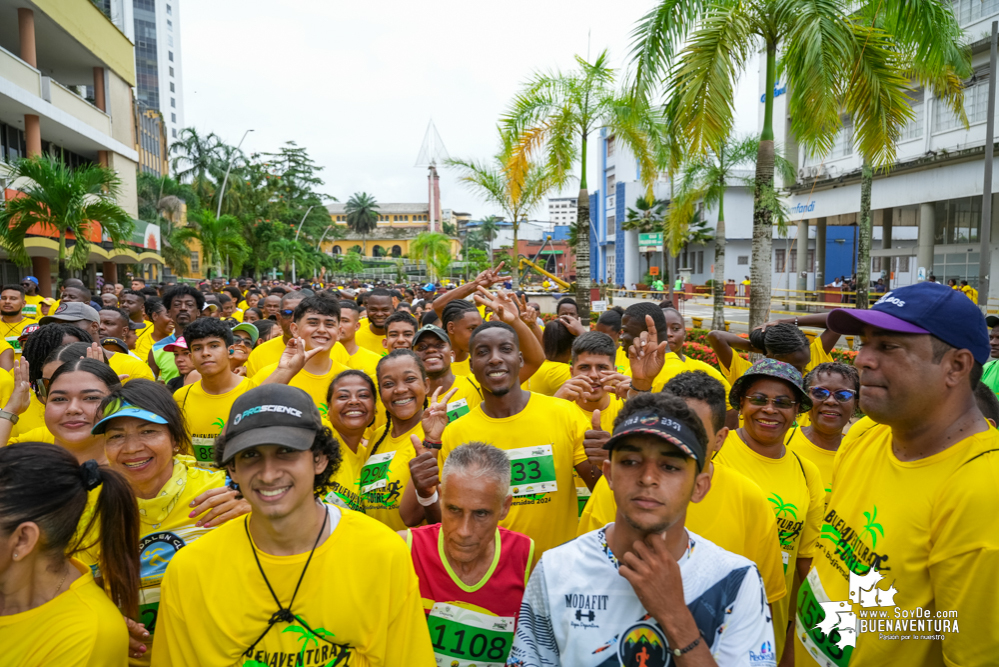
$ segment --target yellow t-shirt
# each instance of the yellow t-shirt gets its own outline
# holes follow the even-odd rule
[[[286,343],[280,335],[263,343],[251,352],[246,362],[247,376],[251,378],[264,367],[278,363],[286,347]],[[333,360],[345,365],[349,357],[344,346],[337,341],[331,350],[330,356]]]
[[[227,393],[216,395],[205,392],[201,381],[182,387],[173,394],[184,415],[188,433],[191,437],[194,456],[202,467],[214,468],[214,442],[228,421],[232,405],[238,397],[256,386],[256,382],[242,377],[238,385]]]
[[[367,441],[363,441],[358,445],[357,452],[353,452],[344,444],[342,439],[325,419],[324,425],[331,428],[340,445],[341,461],[340,467],[332,478],[332,489],[325,498],[325,502],[355,511],[364,512],[363,504],[358,487],[361,470],[367,457]]]
[[[731,385],[749,369],[753,364],[747,360],[741,357],[736,350],[732,350],[732,364],[727,369],[719,360],[719,367],[722,373]],[[813,368],[819,364],[833,361],[832,357],[824,350],[823,344],[820,336],[815,336],[812,340],[809,347],[811,358],[805,369],[805,375]],[[808,415],[800,415],[803,417]]]
[[[858,439],[869,430],[880,425],[868,416],[864,416],[850,426],[840,445],[840,450],[848,443]]]
[[[331,365],[329,371],[321,376],[308,372],[304,369],[295,374],[288,385],[299,388],[309,394],[319,410],[321,417],[327,417],[328,409],[328,403],[326,398],[330,383],[341,372],[348,369],[345,366],[331,359]],[[262,381],[269,377],[277,368],[278,364],[274,363],[261,369],[256,379]]]
[[[618,346],[616,351],[615,364],[617,372],[621,373],[625,375],[631,376],[631,372],[630,361],[628,357],[627,351],[620,346]]]
[[[13,436],[9,439],[7,444],[12,444],[24,442],[40,442],[54,444],[54,436],[47,427],[44,426],[35,428],[16,436]]]
[[[0,320],[0,338],[3,338],[8,345],[15,351],[15,357],[20,359],[21,351],[21,345],[18,339],[25,327],[32,324],[38,324],[37,320],[25,316],[22,320],[16,323],[8,323]]]
[[[355,335],[355,342],[360,346],[376,354],[380,357],[386,355],[387,351],[382,344],[385,339],[385,335],[377,335],[371,332],[369,324],[367,320],[362,320],[362,323]]]
[[[715,461],[710,491],[700,502],[688,504],[685,525],[688,529],[727,550],[745,557],[755,562],[764,582],[768,602],[773,603],[788,595],[776,525],[771,506],[759,486],[743,474],[722,463]],[[604,477],[597,482],[580,519],[577,535],[583,535],[615,521],[616,503],[613,493]]]
[[[448,402],[447,408],[449,423],[467,414],[482,402],[482,390],[473,376],[456,376],[451,388],[457,390]],[[442,391],[441,396],[447,393]]]
[[[433,651],[413,565],[405,542],[386,527],[362,514],[329,507],[332,533],[313,552],[291,612],[306,623],[278,621],[258,642],[250,657],[242,654],[261,637],[277,607],[254,559],[254,548],[261,567],[283,607],[289,604],[310,555],[309,551],[291,556],[272,556],[253,546],[247,534],[247,516],[231,521],[185,548],[174,557],[162,583],[159,628],[153,648],[154,667],[200,666],[213,667],[280,665],[322,667],[336,663],[347,645],[351,656],[339,665],[375,666],[434,665]]]
[[[24,295],[25,306],[22,309],[21,313],[26,317],[29,317],[36,320],[42,317],[40,304],[42,303],[44,298],[40,295]]]
[[[780,459],[765,457],[752,450],[740,437],[737,430],[731,430],[727,438],[724,447],[715,457],[716,461],[730,466],[758,484],[766,495],[776,519],[784,570],[786,591],[792,592],[797,558],[812,558],[824,509],[824,489],[819,471],[814,464],[788,450]],[[783,652],[789,615],[790,596],[786,596],[773,606],[774,635],[778,659]]]
[[[348,368],[360,370],[367,374],[373,381],[377,382],[376,373],[377,364],[381,356],[363,347],[359,346],[357,352],[349,356],[345,364]]]
[[[154,341],[152,336],[153,326],[151,322],[145,322],[145,328],[137,331],[137,337],[134,350],[133,351],[135,355],[145,362],[148,358],[150,352],[152,348]]]
[[[810,461],[817,467],[820,473],[825,493],[825,502],[828,502],[831,486],[833,467],[836,451],[830,451],[819,447],[810,441],[800,428],[794,428],[789,431],[785,441],[786,446],[801,457]]]
[[[568,363],[554,362],[546,359],[535,373],[525,382],[521,385],[523,389],[548,396],[553,396],[564,383],[571,378],[571,367]]]
[[[478,441],[491,444],[503,450],[511,460],[513,503],[507,518],[499,523],[502,527],[529,535],[535,542],[538,555],[573,538],[577,524],[578,506],[573,478],[574,467],[587,460],[583,445],[583,435],[590,425],[577,406],[569,401],[532,393],[524,410],[511,417],[495,419],[486,415],[481,405],[445,428],[439,461],[442,468],[451,451],[462,444]]]
[[[456,376],[473,376],[470,367],[470,356],[462,361],[453,361],[451,364],[451,371]]]
[[[365,460],[359,469],[358,485],[365,513],[397,532],[407,528],[400,515],[401,501],[405,490],[411,479],[409,461],[417,455],[409,436],[416,435],[422,440],[424,436],[422,424],[418,422],[415,426],[398,437],[393,437],[390,431],[381,443],[377,444],[385,430],[385,425],[370,439]]]
[[[611,396],[609,404],[600,414],[600,426],[601,430],[611,433],[613,432],[613,425],[618,413],[625,403],[616,396]],[[581,516],[592,493],[585,482],[574,469],[573,474],[577,496],[578,508],[578,514]],[[592,411],[588,411],[574,403],[583,415],[587,422],[588,428],[592,428]]]
[[[119,375],[129,375],[123,380],[123,384],[135,379],[143,379],[153,381],[155,378],[148,364],[128,354],[119,352],[111,356],[109,363],[113,371]]]
[[[104,591],[97,585],[89,568],[78,560],[72,558],[69,564],[81,572],[81,576],[64,591],[48,602],[25,612],[0,616],[0,644],[3,648],[3,664],[22,667],[125,667],[128,657],[128,631],[122,615]]]
[[[868,667],[892,664],[929,666],[994,664],[999,651],[999,625],[995,621],[995,606],[999,592],[999,514],[999,433],[993,428],[967,438],[941,452],[917,461],[900,461],[893,452],[891,427],[879,424],[852,441],[842,443],[835,460],[831,494],[811,570],[799,593],[795,648],[796,666],[810,667],[816,664],[808,649],[814,649],[820,658],[831,657],[835,664]],[[822,602],[833,602],[856,614],[860,623],[863,614],[875,612],[894,623],[906,618],[924,621],[923,628],[859,628],[854,648],[835,644],[815,627],[823,618]],[[881,639],[881,635],[912,635],[910,640]],[[949,632],[940,618],[951,619]],[[914,610],[925,610],[920,618]]]
[[[243,322],[243,311],[237,308],[237,309],[233,311],[232,318],[241,323]]]
[[[685,372],[702,371],[722,383],[725,389],[726,397],[730,391],[731,386],[727,379],[714,367],[702,361],[687,356],[682,360],[674,353],[667,353],[663,368],[653,381],[652,392],[660,392],[668,381],[677,375]]]
[[[7,372],[3,372],[0,368],[0,407],[5,406],[9,400],[14,390],[15,383],[12,374]],[[4,350],[0,350],[1,353]]]
[[[40,428],[46,429],[44,418],[45,405],[38,398],[33,391],[29,390],[30,400],[28,408],[20,415],[17,423],[12,427],[12,436],[19,437],[23,436],[33,430]],[[3,373],[2,375],[9,377],[13,392],[13,377],[8,373]],[[7,382],[4,380],[0,380],[0,382]]]

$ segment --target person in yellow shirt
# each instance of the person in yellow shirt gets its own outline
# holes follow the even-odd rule
[[[692,531],[728,551],[745,557],[754,562],[763,579],[768,602],[772,604],[786,596],[787,592],[776,523],[771,505],[758,485],[743,474],[718,461],[716,456],[724,444],[730,430],[725,426],[728,397],[724,386],[714,378],[702,372],[692,371],[678,374],[668,382],[664,390],[682,399],[699,416],[709,438],[706,469],[711,475],[711,490],[701,501],[688,505],[685,525]],[[613,493],[603,477],[595,486],[592,495],[581,516],[577,534],[581,535],[599,529],[614,520],[617,509]],[[603,434],[592,433],[587,443],[588,447],[602,447],[613,431],[605,428]]]
[[[24,288],[19,285],[11,284],[5,285],[0,290],[0,335],[14,350],[16,357],[20,357],[21,351],[19,337],[26,326],[37,323],[37,320],[24,316],[22,312],[25,304],[24,297]]]
[[[252,351],[245,366],[247,371],[247,377],[252,378],[263,368],[279,362],[289,341],[292,337],[291,331],[295,310],[304,297],[298,292],[290,292],[281,299],[280,310],[277,315],[277,321],[281,328],[282,335],[267,339],[266,336],[262,336],[265,340]],[[344,346],[335,341],[330,355],[333,360],[345,365],[348,355]]]
[[[467,376],[471,374],[468,352],[468,343],[473,331],[484,322],[486,305],[481,303],[478,307],[465,300],[477,293],[480,287],[486,290],[507,279],[501,273],[506,262],[501,262],[498,266],[483,271],[474,279],[454,289],[445,291],[433,301],[432,307],[440,319],[441,326],[449,336],[454,354],[453,371],[456,376]]]
[[[958,289],[968,297],[973,303],[977,305],[978,301],[978,292],[976,289],[969,285],[967,280],[962,280]]]
[[[331,350],[338,340],[340,325],[340,304],[335,300],[323,297],[311,296],[302,300],[296,307],[290,329],[292,337],[304,341],[306,360],[303,367],[286,383],[303,390],[312,397],[323,417],[327,415],[328,407],[326,399],[330,385],[334,377],[348,368],[331,358]],[[275,363],[261,369],[255,377],[262,380],[271,376],[280,364]]]
[[[188,435],[191,439],[195,459],[203,466],[208,467],[214,465],[214,442],[222,430],[235,400],[259,383],[232,372],[228,361],[229,349],[233,344],[233,335],[228,326],[216,319],[204,317],[196,319],[184,329],[184,336],[196,371],[201,379],[176,390],[174,397],[183,412]]]
[[[790,614],[792,601],[797,600],[795,578],[804,579],[810,569],[823,515],[825,495],[820,472],[814,464],[790,450],[784,443],[787,434],[794,426],[796,413],[811,409],[811,401],[803,390],[801,374],[789,364],[773,359],[763,359],[755,364],[735,382],[730,393],[730,403],[739,406],[743,426],[729,432],[724,448],[716,457],[718,462],[732,467],[759,484],[771,504],[776,520],[785,573],[785,582],[789,595],[773,605],[775,645],[778,662],[792,639],[794,627]]]
[[[831,661],[856,667],[893,664],[929,666],[990,664],[999,653],[999,627],[993,621],[999,581],[988,573],[999,571],[999,446],[999,432],[984,420],[973,394],[990,351],[986,323],[980,310],[961,294],[936,283],[924,282],[896,289],[867,310],[833,310],[828,324],[843,335],[860,335],[864,343],[855,361],[861,380],[860,409],[876,424],[841,445],[834,463],[831,494],[811,570],[801,586],[796,623],[796,665],[806,667]],[[857,623],[845,629],[854,641],[844,643],[844,631],[825,622],[834,607],[858,616]],[[865,609],[892,620],[891,628],[859,620]],[[919,619],[920,625],[903,630],[898,623],[900,618]],[[913,638],[899,641],[893,638],[903,633]]]
[[[399,311],[389,316],[386,320],[384,326],[386,333],[382,340],[383,350],[386,354],[398,349],[411,349],[413,338],[419,325],[415,318],[409,312]]]
[[[140,531],[137,546],[140,553],[140,587],[139,612],[135,622],[127,621],[135,646],[129,649],[130,663],[135,666],[149,665],[149,650],[155,630],[159,599],[159,585],[168,564],[178,550],[190,544],[212,529],[249,511],[246,501],[238,498],[238,491],[226,487],[226,476],[223,471],[210,471],[196,467],[180,410],[169,390],[161,384],[146,380],[135,380],[102,400],[102,418],[92,429],[93,435],[103,435],[108,465],[127,480],[135,495],[140,514]],[[91,550],[82,561],[96,568],[100,551]]]
[[[786,440],[787,447],[793,452],[815,464],[821,474],[827,502],[830,493],[834,459],[843,439],[843,430],[852,418],[856,416],[860,386],[859,374],[854,366],[836,362],[819,364],[805,376],[804,386],[812,401],[809,425],[791,431]]]
[[[559,389],[572,375],[569,362],[572,356],[572,346],[576,336],[564,323],[558,320],[554,320],[545,327],[542,335],[545,355],[545,361],[541,366],[522,386],[525,390],[548,396],[554,396]]]
[[[45,298],[38,293],[39,283],[37,278],[33,276],[27,276],[20,282],[21,286],[24,290],[24,298],[25,304],[22,310],[22,314],[36,321],[45,314],[41,310],[41,304]]]
[[[614,306],[601,314],[595,325],[595,330],[608,335],[613,339],[616,347],[615,365],[618,372],[625,375],[630,375],[630,365],[628,361],[627,351],[623,346],[619,344],[622,330],[621,321],[624,314],[624,309],[619,306]]]
[[[0,637],[4,664],[32,667],[63,665],[71,667],[126,667],[129,642],[124,615],[135,616],[138,607],[139,553],[134,547],[138,543],[139,515],[130,487],[120,474],[89,459],[81,465],[69,451],[55,445],[33,442],[0,448],[0,551],[5,555],[0,565],[0,584],[3,590],[3,613],[0,617]],[[76,530],[89,507],[93,510],[87,522],[101,526],[99,545],[105,591],[98,586],[90,569],[70,553]]]
[[[343,363],[350,368],[361,370],[368,374],[373,380],[376,376],[376,367],[381,355],[358,345],[355,338],[360,326],[359,320],[360,316],[360,308],[355,301],[346,299],[339,302],[340,308],[340,328],[339,341],[349,356]]]
[[[381,356],[385,356],[386,350],[383,344],[386,333],[385,326],[386,320],[394,313],[393,298],[389,290],[378,288],[369,292],[365,305],[367,316],[366,321],[361,322],[358,330],[355,335],[355,340],[358,345]]]
[[[276,384],[255,388],[237,399],[216,454],[216,462],[239,486],[253,510],[249,515],[215,529],[175,555],[162,581],[158,625],[152,653],[152,666],[200,665],[209,666],[290,664],[317,667],[333,664],[406,665],[433,665],[433,650],[420,598],[418,582],[405,543],[389,529],[366,515],[319,502],[328,493],[340,459],[339,446],[308,396],[297,388]]]
[[[505,451],[512,464],[513,507],[501,526],[523,533],[535,540],[539,554],[574,537],[578,514],[578,506],[572,474],[574,469],[589,489],[599,477],[599,464],[607,455],[600,451],[592,462],[583,447],[583,439],[589,425],[577,407],[567,401],[525,391],[520,385],[519,374],[523,362],[516,330],[504,322],[487,322],[475,331],[470,342],[473,375],[483,391],[483,403],[445,428],[439,462],[443,465],[452,449],[469,442],[487,442]]]
[[[788,363],[804,374],[819,364],[833,361],[830,354],[841,336],[827,327],[827,313],[819,313],[775,320],[751,331],[748,339],[723,331],[711,331],[708,335],[708,342],[717,355],[719,367],[728,382],[732,385],[752,364],[739,355],[739,351],[762,354],[774,359]],[[798,326],[824,328],[823,332],[810,343],[804,333],[799,330]]]
[[[331,481],[332,489],[324,500],[346,509],[363,512],[364,508],[358,485],[362,468],[367,458],[367,441],[365,434],[374,420],[377,394],[373,380],[362,371],[350,368],[335,377],[329,387],[326,403],[330,406],[326,417],[330,427],[340,444],[341,464]]]
[[[147,298],[145,294],[128,290],[123,290],[121,298],[121,307],[126,310],[133,329],[136,329],[136,343],[133,350],[139,358],[145,360],[152,343],[143,340],[152,333],[152,328],[145,318],[145,307]]]

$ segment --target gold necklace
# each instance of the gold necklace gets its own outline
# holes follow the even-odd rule
[[[53,596],[53,599],[58,596],[59,592],[61,589],[68,575],[69,571],[69,565],[67,565],[66,569],[62,578]]]

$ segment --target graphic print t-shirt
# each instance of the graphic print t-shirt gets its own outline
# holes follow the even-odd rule
[[[634,667],[672,664],[664,632],[641,604],[630,583],[618,573],[619,563],[606,542],[606,526],[547,552],[532,573],[524,596],[512,651],[507,664],[516,667]],[[678,562],[681,573],[685,602],[718,665],[747,665],[774,667],[773,629],[760,575],[751,561],[723,550],[702,537],[688,531],[688,549]]]

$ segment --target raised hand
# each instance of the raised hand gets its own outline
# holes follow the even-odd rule
[[[585,394],[593,391],[593,386],[590,380],[584,376],[576,376],[564,382],[554,395],[554,397],[572,401],[577,401]]]
[[[86,352],[85,358],[98,361],[105,363],[107,359],[104,349],[95,341],[91,343]]]
[[[297,337],[292,337],[289,340],[283,352],[278,364],[280,370],[289,372],[293,375],[302,370],[307,362],[322,350],[318,347],[307,351],[304,339]]]
[[[562,315],[558,317],[558,321],[565,325],[572,335],[577,337],[588,331],[587,327],[583,326],[580,319],[576,317],[568,315]]]
[[[479,285],[477,291],[473,298],[476,303],[488,307],[503,322],[512,326],[518,318],[518,311],[516,303],[505,290],[499,290],[494,294]]]
[[[504,259],[500,264],[493,268],[487,269],[480,273],[473,282],[478,286],[487,288],[499,282],[503,282],[509,278],[509,276],[501,276],[502,270],[506,262]]]
[[[669,350],[668,341],[658,342],[658,334],[653,320],[650,315],[645,315],[647,331],[641,333],[639,337],[635,339],[628,353],[632,374],[632,385],[635,389],[646,391],[651,389],[654,380],[664,366],[666,354]]]
[[[439,386],[434,392],[424,413],[422,420],[422,424],[426,440],[436,443],[441,442],[441,438],[444,430],[448,423],[447,410],[447,404],[450,399],[456,392],[458,388],[454,387],[438,400],[441,390]]]
[[[601,411],[598,409],[593,411],[591,419],[591,423],[592,429],[585,431],[584,436],[583,445],[589,461],[594,466],[594,470],[598,471],[602,471],[603,462],[609,458],[609,453],[603,446],[610,438],[612,434],[602,429],[601,421]]]
[[[440,471],[438,465],[436,451],[425,447],[419,437],[411,434],[411,440],[417,455],[409,461],[411,477],[416,492],[419,497],[425,499],[431,498],[435,493],[440,482],[439,475]]]
[[[29,364],[26,358],[23,357],[15,362],[13,370],[14,382],[14,389],[7,403],[3,409],[8,412],[19,415],[24,413],[30,405],[30,401]]]

